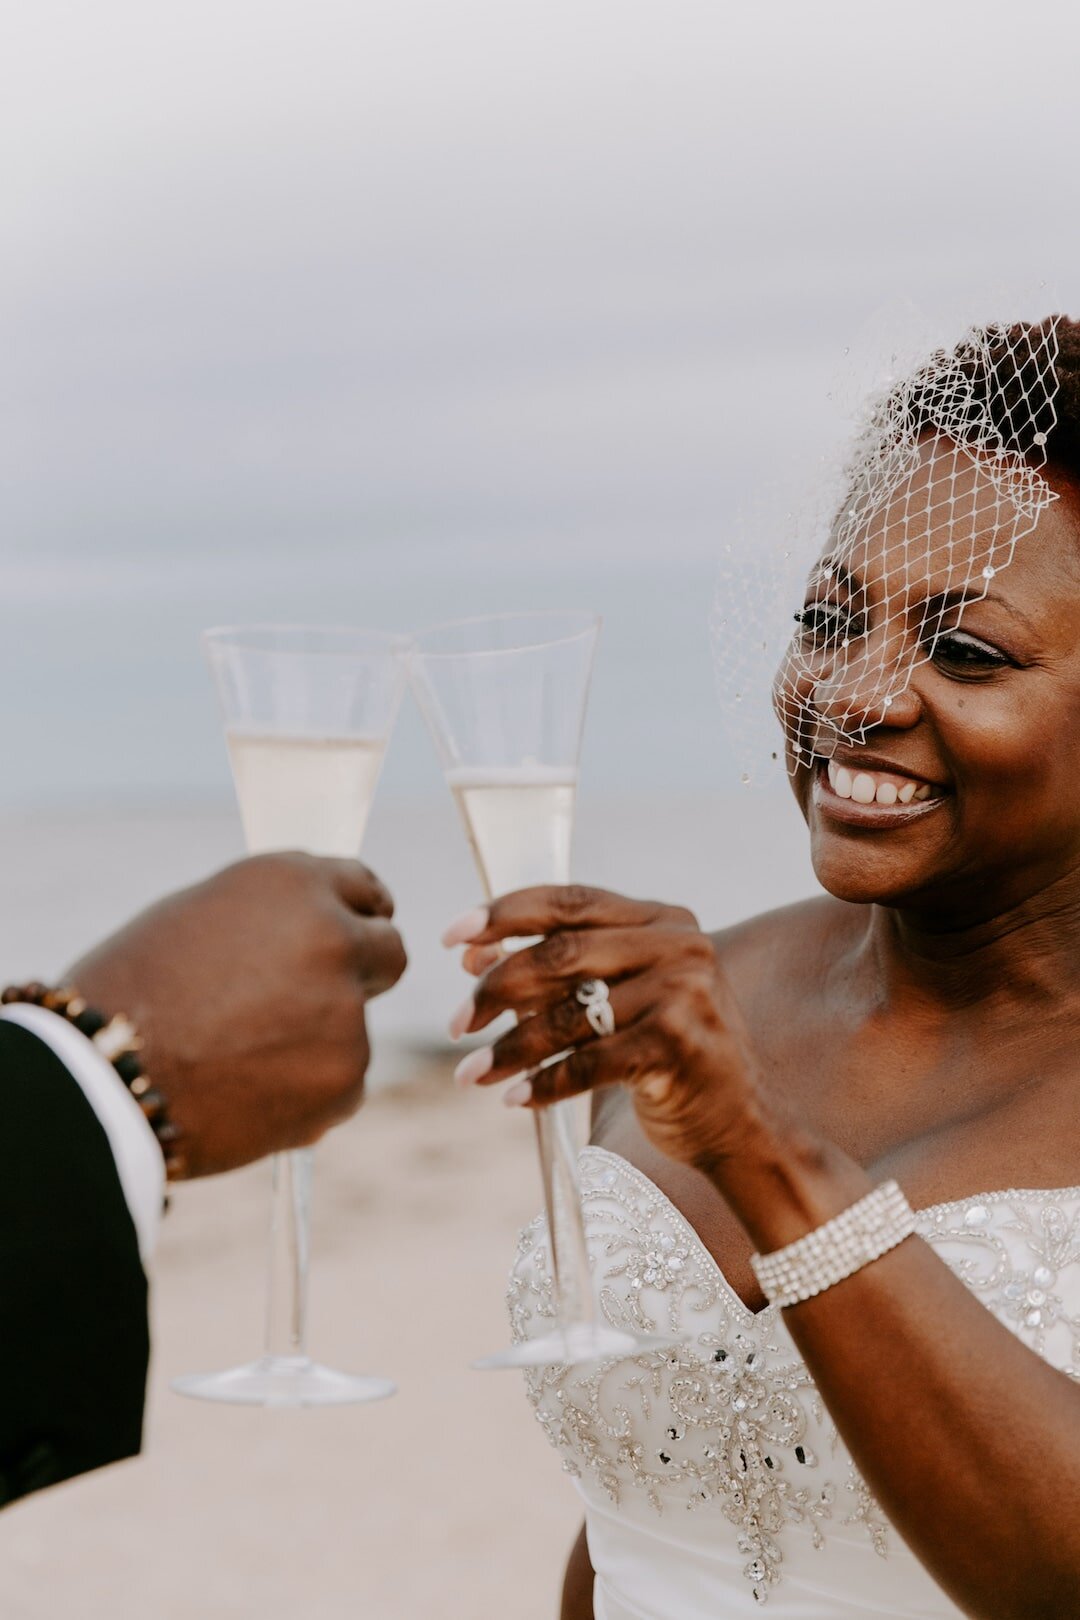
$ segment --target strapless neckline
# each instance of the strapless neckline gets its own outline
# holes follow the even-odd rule
[[[715,1275],[716,1282],[731,1304],[732,1310],[750,1321],[760,1321],[772,1307],[766,1306],[756,1312],[746,1305],[692,1224],[656,1183],[624,1156],[598,1145],[588,1144],[582,1151],[582,1155],[610,1161],[619,1174],[636,1183],[665,1209],[672,1223],[684,1233],[687,1241],[699,1251],[703,1265]],[[975,1192],[915,1209],[918,1217],[933,1222],[939,1222],[952,1211],[988,1205],[999,1202],[1055,1198],[1067,1201],[1080,1198],[1080,1185],[1061,1188],[1009,1188]]]
[[[587,1245],[598,1305],[606,1321],[630,1331],[671,1335],[671,1349],[584,1367],[544,1367],[525,1374],[536,1416],[583,1497],[595,1580],[596,1620],[707,1620],[750,1613],[776,1595],[786,1620],[962,1620],[962,1616],[889,1524],[839,1436],[778,1306],[753,1312],[742,1302],[688,1220],[648,1176],[610,1149],[589,1146],[581,1155],[581,1181]],[[984,1306],[1044,1360],[1080,1384],[1080,1188],[1005,1188],[939,1202],[916,1211],[916,1230]],[[541,1214],[522,1232],[508,1297],[515,1340],[549,1332],[556,1313],[545,1222]],[[918,1422],[918,1413],[897,1413],[897,1423]]]

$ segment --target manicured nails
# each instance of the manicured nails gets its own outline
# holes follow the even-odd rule
[[[646,1076],[637,1082],[635,1088],[649,1103],[662,1104],[666,1102],[675,1085],[673,1075],[665,1071],[661,1071]]]
[[[442,936],[442,944],[447,948],[468,943],[484,932],[488,925],[490,915],[487,907],[477,907],[466,912],[451,923]]]
[[[461,1088],[477,1084],[493,1068],[493,1050],[489,1045],[475,1049],[467,1054],[457,1066],[454,1072],[454,1080]]]
[[[533,1092],[532,1082],[528,1079],[518,1079],[502,1093],[502,1101],[506,1107],[518,1107],[526,1105],[532,1100]]]
[[[475,1015],[475,1003],[474,999],[470,994],[457,1010],[450,1021],[449,1028],[450,1037],[455,1040],[460,1039],[469,1028]]]
[[[461,964],[466,972],[476,977],[480,977],[504,957],[503,947],[499,944],[491,945],[472,945],[467,947],[462,955]]]

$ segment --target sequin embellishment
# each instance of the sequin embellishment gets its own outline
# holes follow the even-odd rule
[[[582,1188],[594,1280],[604,1315],[613,1325],[669,1333],[680,1341],[673,1349],[577,1369],[550,1367],[525,1374],[534,1412],[571,1475],[590,1478],[616,1505],[640,1495],[656,1511],[719,1512],[735,1531],[744,1576],[757,1604],[764,1604],[783,1576],[783,1539],[799,1525],[817,1549],[825,1546],[830,1524],[857,1527],[882,1557],[889,1555],[888,1523],[838,1437],[778,1310],[751,1313],[734,1293],[692,1229],[660,1190],[624,1160],[596,1147],[582,1155]],[[1065,1298],[1080,1304],[1080,1189],[1055,1193],[995,1193],[922,1211],[917,1228],[975,1293],[1035,1350],[1080,1378],[1080,1317],[1066,1310]],[[514,1337],[531,1337],[549,1328],[554,1314],[543,1217],[523,1231],[507,1297]],[[1071,1293],[1061,1289],[1061,1273],[1071,1266]]]

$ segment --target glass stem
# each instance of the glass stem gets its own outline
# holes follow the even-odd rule
[[[272,1194],[265,1347],[267,1359],[294,1359],[306,1357],[307,1290],[309,1263],[309,1227],[314,1151],[307,1148],[275,1155],[272,1161],[273,1190]]]
[[[550,1242],[551,1271],[561,1328],[595,1323],[597,1312],[588,1260],[577,1166],[578,1154],[577,1134],[578,1104],[572,1099],[534,1111]]]

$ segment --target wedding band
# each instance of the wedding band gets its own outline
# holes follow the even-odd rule
[[[610,1000],[608,984],[602,979],[590,979],[582,983],[577,989],[576,999],[585,1009],[587,1021],[595,1034],[601,1037],[613,1035],[615,1028],[615,1019]]]

